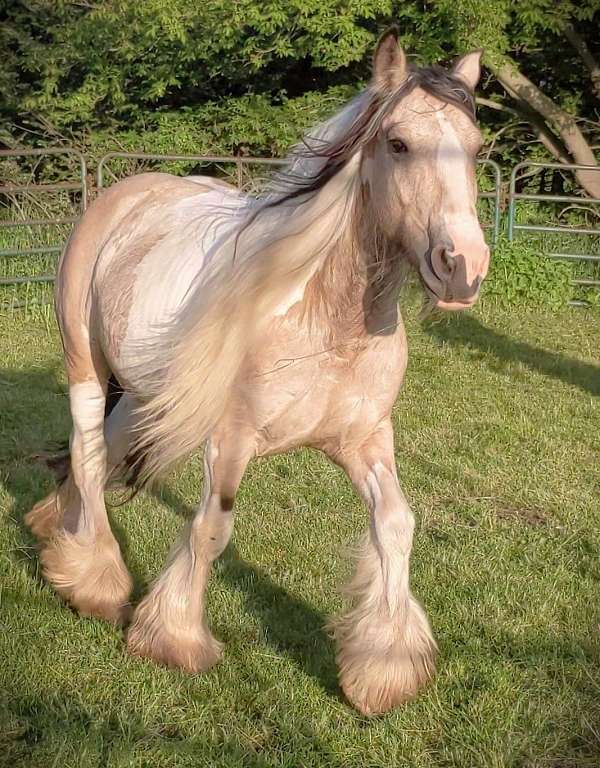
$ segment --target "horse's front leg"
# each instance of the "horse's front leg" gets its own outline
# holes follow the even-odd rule
[[[204,462],[204,490],[203,499],[179,543],[172,552],[167,565],[137,609],[127,637],[128,650],[133,654],[145,656],[165,665],[180,667],[190,672],[201,672],[220,660],[221,644],[213,637],[205,618],[205,594],[212,563],[226,547],[233,529],[233,508],[234,498],[248,462],[253,452],[253,441],[238,434],[214,435],[206,444]]]
[[[434,673],[436,646],[424,611],[409,591],[409,559],[412,545],[414,518],[398,483],[394,457],[392,424],[387,419],[361,447],[346,448],[334,458],[344,468],[369,508],[371,515],[370,531],[365,538],[350,591],[354,598],[354,606],[346,615],[333,622],[341,687],[352,704],[364,714],[382,713],[412,698]]]

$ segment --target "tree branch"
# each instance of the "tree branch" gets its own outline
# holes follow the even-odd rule
[[[498,102],[486,98],[480,97],[476,97],[476,101],[477,105],[485,106],[493,109],[499,111],[504,111],[511,114],[515,116],[519,116],[519,113],[514,109]]]
[[[514,109],[490,100],[478,97],[476,100],[478,104],[500,110],[508,112],[524,119],[531,127],[538,139],[554,158],[563,163],[569,163],[571,159],[566,148],[560,139],[552,133],[548,126],[538,113],[531,109],[525,101],[519,97],[516,91],[506,84],[502,83],[509,94],[515,101],[518,107]]]
[[[594,92],[597,98],[600,99],[600,66],[596,61],[585,41],[574,28],[571,24],[566,24],[563,28],[565,36],[579,55],[582,60],[589,71],[592,82]]]
[[[575,118],[559,106],[526,77],[510,59],[506,58],[497,63],[491,61],[488,65],[509,94],[516,99],[518,104],[531,112],[531,121],[535,130],[539,132],[540,141],[562,162],[572,162],[583,165],[597,166],[596,157],[588,142],[578,126]],[[600,198],[600,172],[580,170],[575,173],[580,184],[591,197]]]

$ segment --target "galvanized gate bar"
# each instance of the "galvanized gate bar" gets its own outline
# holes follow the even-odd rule
[[[63,245],[54,245],[52,246],[42,246],[25,249],[14,250],[6,249],[0,249],[0,257],[28,255],[32,255],[44,253],[59,253],[63,250]]]
[[[515,230],[528,231],[551,232],[566,234],[599,235],[600,235],[600,230],[584,228],[573,228],[565,226],[530,225],[513,224],[513,233]],[[595,201],[600,203],[600,200]]]
[[[0,185],[0,194],[12,195],[25,193],[30,194],[44,194],[57,191],[80,191],[79,209],[81,214],[86,210],[88,201],[87,176],[87,166],[84,156],[77,150],[70,148],[49,148],[47,149],[0,150],[0,159],[26,157],[54,157],[58,156],[73,157],[77,162],[79,167],[78,182],[69,181],[49,183],[43,183],[8,184]],[[0,228],[4,230],[15,228],[57,226],[63,224],[71,224],[77,221],[78,215],[57,218],[39,219],[40,218],[0,220]],[[26,248],[0,249],[0,258],[44,254],[60,253],[63,248],[63,243]],[[37,275],[39,276],[8,277],[0,278],[0,285],[49,282],[54,279],[54,275]]]
[[[70,223],[75,223],[79,217],[69,217],[65,218],[51,220],[47,219],[29,220],[25,221],[19,220],[4,221],[0,220],[0,228],[6,228],[26,226],[30,227],[33,226],[46,226],[51,223],[56,225]]]
[[[105,167],[110,160],[119,158],[126,159],[152,160],[170,162],[185,161],[211,163],[228,163],[236,166],[237,172],[238,188],[242,183],[242,169],[244,164],[258,164],[276,166],[285,164],[284,160],[276,158],[248,157],[233,155],[228,156],[185,154],[163,154],[145,153],[111,152],[103,156],[99,162],[97,170],[97,187],[104,188],[104,175]]]
[[[476,164],[490,167],[494,175],[494,190],[491,192],[479,192],[477,197],[481,198],[494,200],[494,216],[492,225],[484,224],[484,228],[489,228],[493,227],[493,233],[492,246],[496,246],[499,237],[501,218],[500,205],[501,207],[501,170],[499,165],[494,161],[490,159],[478,159]]]
[[[550,258],[559,259],[587,261],[600,261],[600,255],[575,254],[569,253],[553,252],[549,252],[545,255]]]
[[[595,166],[576,164],[550,163],[540,163],[524,161],[515,165],[510,175],[509,194],[508,225],[508,240],[513,241],[517,231],[564,234],[569,235],[600,236],[600,228],[596,228],[521,224],[515,223],[516,209],[518,201],[548,202],[582,204],[595,206],[600,204],[600,198],[582,197],[567,195],[561,195],[522,193],[516,192],[516,184],[519,171],[525,168],[545,169],[575,171],[582,170],[600,172],[600,166]],[[600,262],[600,254],[592,253],[588,254],[584,253],[558,252],[553,251],[546,254],[549,258],[586,262]],[[587,286],[600,286],[600,280],[592,278],[574,278],[572,282],[576,285]],[[581,301],[575,301],[571,304],[580,305]]]
[[[53,282],[55,279],[55,275],[51,274],[44,274],[46,275],[32,276],[20,276],[8,278],[0,278],[0,285],[14,285],[34,283],[44,283]]]

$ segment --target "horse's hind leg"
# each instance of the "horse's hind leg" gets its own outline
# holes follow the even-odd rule
[[[66,477],[59,477],[59,486],[55,488],[43,499],[35,504],[31,510],[24,516],[24,521],[38,540],[42,542],[52,538],[57,532],[61,526],[65,511],[69,506],[79,502],[79,493],[73,482],[71,474],[68,470]]]
[[[409,558],[412,545],[414,518],[398,483],[395,466],[391,423],[386,421],[367,443],[335,458],[346,470],[370,509],[371,528],[358,562],[351,590],[355,597],[355,605],[351,611],[333,624],[337,645],[337,657],[341,685],[349,700],[364,714],[382,713],[412,698],[433,674],[436,648],[425,613],[409,590]]]
[[[44,576],[62,597],[74,606],[81,614],[97,616],[117,623],[124,621],[128,612],[128,600],[132,585],[130,576],[122,559],[120,549],[110,527],[104,501],[104,490],[107,478],[107,450],[104,434],[104,423],[107,376],[99,376],[91,365],[88,377],[82,381],[69,376],[69,393],[73,426],[71,438],[71,473],[57,492],[54,523],[46,529],[38,523],[44,517],[43,510],[34,507],[27,520],[34,532],[41,526],[42,549],[40,555]]]
[[[74,508],[81,504],[80,496],[71,471],[71,455],[69,449],[48,460],[48,465],[56,477],[58,484],[45,498],[35,504],[25,516],[24,521],[38,540],[44,541],[53,537],[62,526],[65,513],[69,507]],[[104,423],[104,438],[106,443],[108,464],[107,477],[110,478],[111,471],[120,465],[127,453],[130,442],[130,432],[134,405],[131,396],[118,391],[116,395],[112,393],[113,402],[108,404],[108,411]],[[111,398],[110,387],[110,380],[108,398]]]
[[[212,563],[226,547],[233,529],[233,503],[235,494],[253,449],[251,441],[236,434],[220,440],[215,434],[206,445],[203,500],[180,542],[173,551],[166,567],[137,609],[128,634],[128,648],[131,653],[148,657],[162,664],[180,667],[190,672],[203,671],[219,660],[222,646],[211,634],[204,615],[205,593]]]

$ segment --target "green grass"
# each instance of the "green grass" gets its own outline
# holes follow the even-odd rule
[[[439,673],[434,683],[411,705],[378,719],[363,719],[342,700],[337,687],[332,644],[322,628],[327,616],[341,609],[338,587],[350,570],[341,553],[367,525],[366,514],[344,476],[319,455],[304,451],[252,464],[239,494],[235,539],[216,568],[210,585],[209,610],[214,633],[227,644],[223,663],[205,676],[186,676],[125,655],[121,632],[97,620],[77,618],[42,581],[31,537],[21,524],[24,513],[51,487],[52,479],[33,457],[47,442],[67,437],[69,421],[59,344],[49,308],[1,315],[0,426],[0,765],[48,768],[139,766],[341,767],[583,768],[600,766],[600,543],[599,472],[600,314],[579,310],[552,313],[483,309],[422,327],[409,310],[410,361],[406,384],[394,412],[399,472],[418,519],[411,567],[413,588],[426,607],[440,645]],[[202,489],[200,461],[196,456],[156,496],[142,495],[111,513],[139,594],[161,568],[170,545]]]

